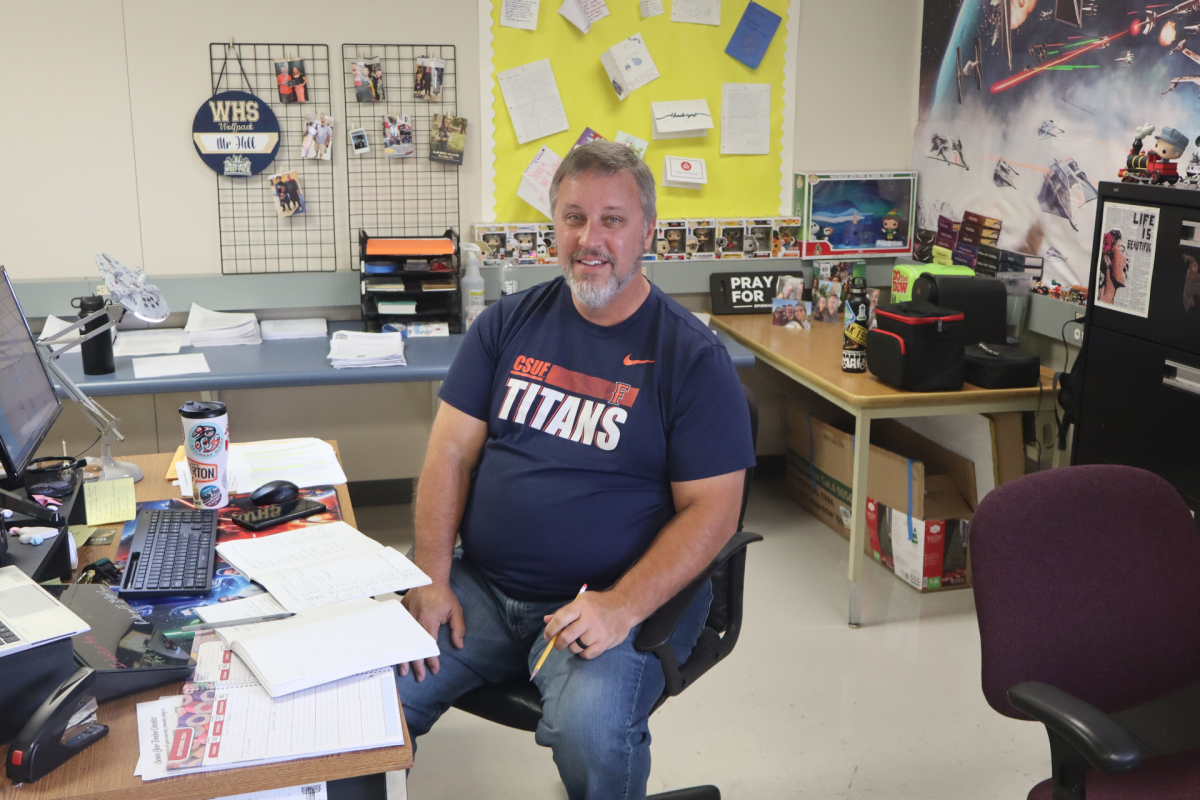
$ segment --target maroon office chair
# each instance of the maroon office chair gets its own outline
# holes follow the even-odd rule
[[[665,689],[653,706],[651,714],[668,699],[680,694],[698,678],[731,653],[740,635],[742,620],[746,547],[763,539],[762,535],[742,530],[753,470],[746,470],[737,531],[708,567],[691,583],[669,600],[644,622],[635,640],[635,650],[654,653],[661,662],[666,680]],[[535,732],[542,716],[542,705],[539,691],[528,679],[517,678],[505,683],[484,685],[460,697],[453,705],[463,711],[512,728]],[[711,580],[713,597],[705,626],[695,646],[683,664],[678,664],[670,639],[696,594]],[[716,786],[706,785],[651,795],[648,800],[720,800],[720,791]],[[749,410],[752,442],[757,441],[758,415],[756,398],[748,387],[743,386]]]
[[[1097,465],[1064,468],[1028,475],[997,488],[979,504],[970,532],[970,553],[982,650],[982,687],[989,704],[1002,715],[1044,722],[1050,739],[1052,777],[1031,789],[1029,800],[1172,800],[1200,796],[1200,713],[1177,713],[1196,698],[1200,672],[1200,534],[1186,504],[1166,481],[1147,471],[1125,466]]]

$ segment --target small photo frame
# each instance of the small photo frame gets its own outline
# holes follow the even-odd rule
[[[445,59],[422,56],[416,59],[416,65],[414,77],[414,99],[432,101],[440,100],[445,72]]]
[[[299,178],[299,173],[295,171],[272,175],[267,178],[268,189],[271,193],[277,213],[280,218],[299,216],[305,214],[305,201]]]
[[[327,115],[308,114],[305,119],[301,150],[301,157],[306,159],[331,160],[334,137],[334,118]]]
[[[381,57],[372,57],[351,62],[351,87],[354,91],[357,102],[377,102],[386,99]]]
[[[777,297],[772,300],[772,325],[786,328],[807,330],[811,328],[810,315],[811,303],[807,301]]]
[[[367,131],[363,128],[359,128],[351,131],[350,135],[353,152],[357,155],[365,154],[371,151],[367,137]]]
[[[916,208],[916,172],[880,172],[868,173],[796,174],[795,212],[802,217],[803,258],[858,255],[911,256]]]
[[[383,151],[386,158],[403,158],[415,156],[415,144],[410,116],[401,114],[381,114],[383,134]]]

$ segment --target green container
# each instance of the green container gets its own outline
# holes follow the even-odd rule
[[[928,273],[940,275],[965,276],[974,276],[975,272],[969,267],[955,265],[949,266],[930,264],[896,264],[893,269],[891,297],[891,303],[905,302],[911,299],[912,289],[914,282],[920,275]]]

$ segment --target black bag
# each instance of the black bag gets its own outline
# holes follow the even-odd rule
[[[867,347],[867,362],[869,371],[885,383],[911,391],[947,391],[960,389],[964,382],[964,366],[963,313],[921,301],[913,301],[890,305],[880,305],[876,310],[877,328],[868,332]]]
[[[1035,354],[1030,354],[1014,346],[980,343],[966,346],[964,358],[964,376],[967,383],[989,389],[1033,387],[1038,385],[1040,378],[1040,358]]]

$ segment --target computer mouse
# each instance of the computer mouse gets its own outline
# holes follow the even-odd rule
[[[261,506],[285,503],[296,499],[299,495],[299,487],[290,481],[282,480],[276,480],[264,484],[253,491],[250,495],[250,499],[254,505]]]

